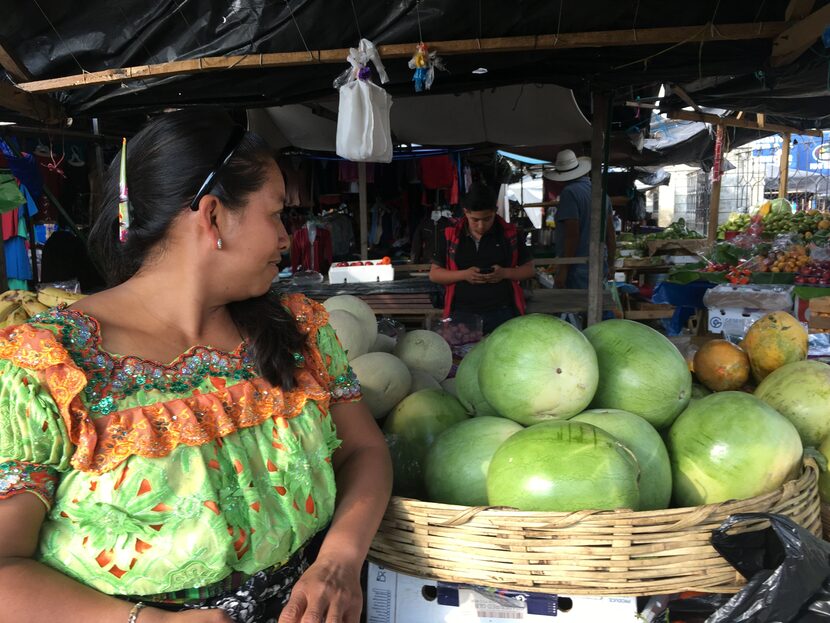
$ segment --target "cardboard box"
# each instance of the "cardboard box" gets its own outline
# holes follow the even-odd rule
[[[771,312],[763,310],[740,308],[726,308],[708,307],[708,329],[710,333],[716,334],[720,334],[742,338],[753,324],[762,317]]]
[[[820,311],[830,304],[830,296],[821,296],[809,299],[804,299],[796,295],[794,308],[796,317],[802,322],[808,323],[812,312],[815,311]],[[822,293],[826,292],[830,292],[829,288],[821,288]]]
[[[394,269],[392,265],[388,264],[374,264],[369,266],[354,266],[338,267],[334,266],[330,267],[328,275],[329,283],[333,284],[377,282],[394,280]]]
[[[538,623],[633,623],[638,621],[636,597],[601,597],[579,596],[569,597],[538,593],[476,590],[466,585],[438,582],[397,573],[370,563],[368,567],[366,623],[506,623],[511,620]]]

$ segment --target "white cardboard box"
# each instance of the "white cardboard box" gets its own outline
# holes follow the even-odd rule
[[[596,597],[582,596],[568,597],[537,593],[526,593],[503,591],[491,595],[468,586],[438,582],[397,573],[371,563],[368,565],[366,623],[505,623],[515,621],[538,623],[632,623],[638,622],[636,597]]]
[[[368,266],[351,266],[341,267],[331,266],[328,273],[329,282],[333,284],[374,282],[394,280],[394,269],[392,265],[388,264],[375,264]]]
[[[751,326],[770,311],[739,308],[726,308],[708,307],[708,329],[710,333],[717,334],[723,334],[743,338]]]

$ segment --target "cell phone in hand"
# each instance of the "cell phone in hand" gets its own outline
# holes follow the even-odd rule
[[[494,268],[492,267],[489,267],[485,268],[481,268],[479,271],[480,274],[490,274],[494,272]]]

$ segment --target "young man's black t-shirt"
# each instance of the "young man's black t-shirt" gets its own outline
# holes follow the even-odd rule
[[[455,262],[460,271],[474,266],[483,269],[497,265],[504,268],[511,267],[511,249],[500,223],[496,220],[490,230],[484,234],[477,244],[465,226],[456,251]],[[465,281],[457,282],[453,303],[453,310],[471,312],[491,310],[503,307],[514,306],[514,296],[510,280],[505,279],[498,283],[473,285]],[[444,235],[438,237],[438,244],[433,257],[433,263],[447,269],[447,243]],[[528,262],[532,259],[521,233],[518,238],[518,267]]]

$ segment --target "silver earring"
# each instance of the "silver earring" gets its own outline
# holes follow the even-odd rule
[[[216,247],[218,250],[222,250],[223,248],[223,242],[221,238],[218,238],[216,242]]]

